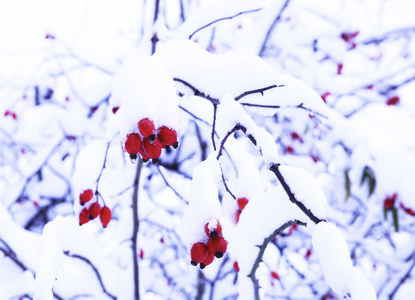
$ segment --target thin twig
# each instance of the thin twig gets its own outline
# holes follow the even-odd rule
[[[209,23],[199,28],[189,35],[189,40],[198,32],[218,22],[225,20],[232,19],[243,14],[256,12],[262,10],[262,8],[257,8],[259,9],[256,9],[240,12],[232,16],[220,18]]]
[[[93,270],[96,275],[99,282],[103,291],[106,295],[112,299],[117,299],[117,297],[108,292],[103,282],[100,274],[99,271],[91,261],[87,258],[83,256],[76,254],[72,254],[68,251],[64,251],[64,253],[65,255],[70,257],[79,259],[83,261],[89,265]]]
[[[259,56],[262,57],[266,47],[267,43],[271,36],[273,31],[274,31],[276,26],[279,22],[283,13],[288,6],[290,0],[286,0],[277,16],[273,22],[268,30],[263,42],[261,48],[259,52]]]
[[[306,223],[302,222],[298,220],[291,220],[281,226],[273,232],[270,236],[265,239],[263,243],[260,247],[260,250],[249,275],[254,286],[254,290],[255,298],[257,300],[259,300],[259,284],[255,274],[258,268],[264,254],[267,246],[275,237],[281,233],[287,228],[293,225],[301,225],[306,226]]]
[[[244,97],[252,94],[259,93],[263,96],[264,95],[264,91],[278,87],[283,87],[286,85],[275,85],[275,84],[270,86],[262,88],[249,91],[247,91],[234,98],[236,100],[234,101],[239,101],[240,99]]]

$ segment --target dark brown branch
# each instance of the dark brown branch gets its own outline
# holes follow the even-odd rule
[[[173,80],[181,83],[192,90],[195,96],[198,96],[204,98],[208,100],[213,104],[219,104],[220,102],[219,100],[210,96],[205,94],[186,81],[179,78],[172,78],[175,79]]]
[[[415,266],[415,255],[412,255],[412,257],[414,260],[412,264],[409,268],[405,275],[400,279],[398,284],[397,285],[389,295],[388,299],[392,300],[394,297],[396,293],[405,281],[410,277],[411,277],[411,274]]]
[[[265,239],[263,243],[260,247],[260,250],[249,275],[254,286],[254,290],[255,298],[257,300],[259,300],[259,284],[255,274],[258,268],[264,254],[267,246],[275,237],[281,233],[287,228],[293,225],[299,225],[306,226],[306,223],[302,222],[298,220],[293,220],[295,221],[290,221],[284,224],[275,230],[270,236]]]
[[[307,208],[302,202],[298,201],[288,185],[285,180],[279,169],[280,163],[279,165],[278,163],[273,165],[268,169],[274,173],[283,187],[289,198],[291,202],[295,204],[296,206],[300,208],[300,210],[316,224],[325,220],[321,219],[317,217],[312,213],[310,209],[307,209]]]
[[[271,36],[273,31],[274,31],[276,26],[279,22],[283,13],[288,6],[290,0],[286,0],[277,16],[273,22],[268,30],[263,42],[261,48],[259,52],[259,56],[262,57],[266,47],[267,43]]]
[[[198,32],[218,22],[225,20],[232,19],[243,14],[255,12],[262,10],[262,8],[257,8],[259,9],[256,9],[240,12],[238,14],[231,16],[218,19],[211,22],[201,27],[196,30],[191,34],[189,35],[189,39],[190,39]]]
[[[139,223],[138,200],[139,187],[140,177],[143,161],[141,158],[139,158],[134,182],[133,201],[132,205],[133,211],[133,225],[132,246],[133,262],[134,296],[134,300],[140,300],[139,287],[139,276],[138,253],[138,243]]]
[[[249,91],[247,91],[234,98],[236,100],[234,101],[239,101],[240,99],[244,97],[252,94],[259,93],[263,96],[265,91],[278,87],[283,87],[286,85],[272,85],[267,87],[266,87]]]

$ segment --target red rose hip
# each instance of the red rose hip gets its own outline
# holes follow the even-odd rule
[[[85,208],[83,208],[79,214],[79,225],[82,225],[89,222],[91,220],[88,217],[88,210]]]
[[[227,247],[227,241],[222,237],[219,237],[215,238],[210,238],[208,241],[208,246],[209,252],[212,252],[217,258],[221,258],[226,253]]]
[[[131,134],[128,134],[125,143],[125,149],[128,154],[130,154],[130,158],[132,159],[136,159],[137,157],[137,152],[138,154],[141,148],[141,138],[138,134],[134,133]]]
[[[239,208],[239,209],[243,210],[249,201],[247,198],[243,197],[244,198],[238,198],[237,200],[237,204]]]
[[[147,137],[143,141],[143,148],[146,155],[153,160],[153,163],[157,163],[159,158],[161,154],[162,148],[160,141],[156,137],[152,144]]]
[[[165,126],[159,127],[157,136],[158,137],[161,143],[164,148],[167,146],[172,146],[176,149],[178,147],[177,134],[176,130],[173,129]]]
[[[81,193],[79,197],[80,201],[80,203],[82,206],[86,203],[92,199],[93,195],[93,191],[90,189],[86,189],[88,190],[85,190]]]
[[[111,219],[112,213],[110,209],[106,206],[105,206],[101,209],[100,214],[100,220],[103,227],[106,228]]]
[[[101,205],[97,202],[95,202],[89,207],[88,212],[88,218],[91,220],[95,219],[100,214],[101,210]]]
[[[156,136],[155,135],[156,132],[154,122],[147,118],[144,118],[138,122],[138,128],[140,132],[144,137],[149,139],[150,143],[154,143],[153,142]]]
[[[213,238],[217,238],[218,236],[222,236],[222,229],[221,225],[218,220],[214,219],[213,219],[207,223],[206,224],[204,228],[207,236]]]
[[[191,256],[191,263],[194,267],[195,266],[199,263],[202,263],[208,256],[208,246],[201,242],[200,242],[193,244],[193,245],[190,252]]]

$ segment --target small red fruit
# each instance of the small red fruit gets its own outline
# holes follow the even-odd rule
[[[83,208],[80,213],[79,216],[79,225],[82,225],[89,222],[91,220],[88,217],[88,210],[85,208]]]
[[[215,254],[212,252],[208,251],[208,255],[206,259],[202,262],[200,264],[200,269],[204,269],[204,268],[212,263],[215,257]]]
[[[146,138],[148,138],[151,143],[154,141],[156,132],[154,122],[147,118],[144,118],[138,122],[138,128],[141,134]]]
[[[293,153],[294,152],[294,148],[291,146],[286,146],[285,151],[288,153]]]
[[[238,198],[237,200],[237,204],[240,209],[243,210],[249,201],[247,198],[243,197],[242,198]]]
[[[157,137],[159,138],[159,139],[164,149],[167,146],[172,146],[176,149],[178,147],[177,134],[176,130],[169,128],[165,126],[163,126],[158,129]]]
[[[217,258],[221,258],[226,253],[227,247],[227,241],[222,237],[218,237],[216,238],[209,238],[208,243],[209,252],[212,252]]]
[[[193,244],[193,245],[190,252],[191,258],[191,263],[194,267],[195,266],[199,263],[201,263],[206,260],[206,259],[208,256],[208,248],[205,243],[200,242]]]
[[[160,141],[156,137],[152,144],[147,137],[143,141],[143,148],[145,152],[146,155],[153,160],[153,163],[157,163],[159,158],[161,154],[162,148]]]
[[[241,208],[240,210],[239,208],[235,213],[235,223],[237,224],[239,221],[240,216],[242,212]]]
[[[130,158],[132,159],[136,159],[137,157],[137,152],[138,154],[141,148],[141,138],[138,134],[134,133],[131,134],[128,134],[125,143],[125,149],[128,154],[130,154]]]
[[[307,249],[305,256],[306,259],[307,257],[307,259],[311,256],[312,252],[311,249]]]
[[[279,280],[280,278],[278,274],[279,273],[277,273],[274,271],[271,272],[271,276],[274,280],[275,279]]]
[[[106,228],[111,219],[112,213],[110,209],[106,206],[105,206],[101,209],[100,214],[100,220],[103,227]]]
[[[234,270],[237,272],[239,272],[240,271],[239,266],[237,261],[235,261],[233,265]]]
[[[342,74],[343,64],[342,63],[338,63],[337,66],[337,73],[338,75]]]
[[[95,202],[89,207],[88,212],[88,218],[91,220],[95,219],[100,214],[101,210],[101,205],[97,202]]]
[[[140,254],[139,255],[140,259],[143,259],[144,255],[144,253],[143,249],[140,249]]]
[[[117,106],[115,107],[113,107],[112,110],[113,114],[116,114],[117,110],[118,112],[119,107]]]
[[[93,192],[92,189],[89,189],[85,190],[81,193],[79,197],[80,201],[80,203],[82,206],[86,203],[91,200],[93,196]]]
[[[388,210],[394,208],[396,197],[397,199],[397,195],[395,192],[392,196],[388,196],[384,201],[384,208]]]
[[[214,219],[213,219],[207,223],[206,224],[204,228],[207,236],[213,238],[217,238],[218,236],[222,236],[222,229],[221,225],[218,220]]]
[[[386,103],[389,106],[393,105],[397,105],[400,101],[400,98],[398,96],[394,96],[390,98],[389,98]]]
[[[329,92],[327,92],[323,94],[322,93],[321,98],[322,98],[325,103],[327,98],[327,97],[331,95],[331,93]]]
[[[143,145],[142,145],[139,150],[139,153],[142,157],[144,162],[146,162],[150,159],[148,155],[144,152]]]

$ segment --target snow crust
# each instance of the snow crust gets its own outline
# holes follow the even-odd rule
[[[246,206],[241,214],[236,229],[236,235],[233,243],[235,244],[232,248],[240,269],[238,279],[238,285],[239,299],[254,299],[254,288],[251,279],[247,277],[250,273],[259,252],[258,246],[263,244],[264,240],[268,237],[278,228],[287,222],[293,220],[301,220],[306,221],[305,215],[291,202],[281,186],[278,186],[258,196],[251,199]]]
[[[137,54],[132,54],[123,63],[114,80],[110,102],[112,107],[121,106],[116,115],[121,137],[125,137],[129,133],[139,133],[137,123],[144,118],[148,118],[153,121],[157,128],[163,125],[177,130],[178,106],[178,101],[172,77],[160,62],[152,56],[141,56]]]
[[[204,226],[214,218],[220,222],[222,215],[221,206],[218,197],[218,192],[217,185],[221,178],[221,173],[219,163],[216,159],[217,152],[212,152],[205,161],[196,166],[193,172],[193,178],[190,187],[190,196],[189,203],[185,210],[184,209],[182,224],[182,232],[181,236],[190,249],[191,245],[200,241],[207,241],[208,238],[205,233]],[[226,233],[223,234],[226,240]],[[226,227],[222,229],[226,232]]]
[[[342,297],[349,295],[352,299],[361,300],[368,300],[377,299],[374,288],[364,275],[361,270],[353,266],[347,244],[340,230],[334,224],[325,222],[320,222],[314,230],[312,240],[313,248],[318,254],[320,263],[322,267],[326,281],[335,292]]]

